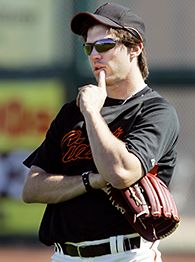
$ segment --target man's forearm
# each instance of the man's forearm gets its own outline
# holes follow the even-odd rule
[[[114,187],[121,188],[127,187],[135,182],[140,179],[143,174],[142,166],[138,158],[134,155],[128,152],[124,143],[112,134],[109,128],[102,117],[99,112],[91,112],[85,114],[86,127],[94,161],[99,172],[103,177],[106,181],[110,182]]]
[[[76,197],[87,192],[83,183],[81,175],[72,176],[49,174],[39,167],[33,166],[31,169],[23,190],[23,200],[28,203],[57,203],[66,201]],[[90,183],[93,188],[97,189],[105,186],[105,182],[99,174],[90,174]]]

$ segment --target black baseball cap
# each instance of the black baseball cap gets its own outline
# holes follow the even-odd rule
[[[120,28],[132,32],[132,30],[136,32],[139,36],[142,41],[145,42],[145,26],[143,20],[137,15],[133,13],[132,13],[130,9],[121,5],[114,3],[106,3],[102,5],[93,13],[87,12],[81,12],[75,15],[72,20],[71,23],[71,30],[76,34],[80,35],[91,26],[98,23],[114,28]]]

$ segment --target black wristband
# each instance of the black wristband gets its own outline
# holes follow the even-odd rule
[[[89,171],[82,173],[81,177],[82,175],[82,180],[84,185],[87,192],[89,192],[93,191],[93,189],[90,184],[89,181],[89,173],[92,171]]]

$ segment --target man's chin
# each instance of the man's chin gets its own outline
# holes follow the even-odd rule
[[[106,74],[105,77],[106,85],[109,85],[107,86],[112,85],[114,84],[114,78],[113,77]],[[98,82],[99,76],[99,74],[101,70],[96,70],[95,72],[94,70],[94,75],[96,79],[97,83]]]

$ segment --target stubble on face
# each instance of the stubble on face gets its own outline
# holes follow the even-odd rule
[[[108,88],[108,93],[115,93],[120,87],[122,83],[123,85],[129,77],[130,65],[130,57],[129,50],[123,45],[119,43],[114,48],[107,51],[103,53],[97,53],[94,49],[94,53],[89,57],[89,61],[95,77],[98,82],[99,70],[94,70],[95,65],[101,69],[105,70],[106,76],[106,84]],[[97,25],[89,29],[87,36],[87,41],[92,43],[100,39],[107,38],[114,38],[114,36],[110,33],[108,28],[102,25]]]

